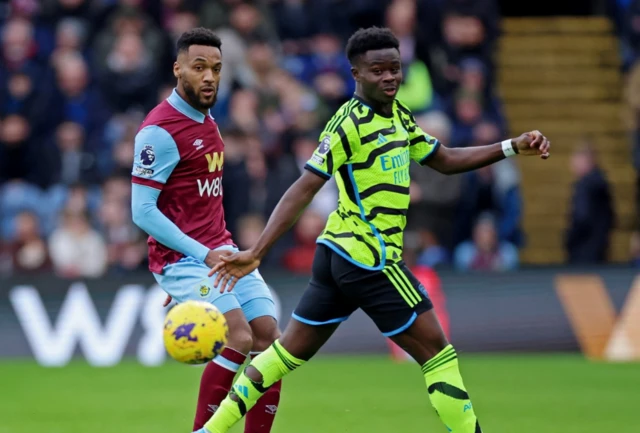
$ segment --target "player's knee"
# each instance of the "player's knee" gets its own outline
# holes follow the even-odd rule
[[[227,346],[235,350],[244,354],[248,354],[252,350],[253,344],[253,337],[250,329],[230,329],[230,332],[227,344]]]
[[[252,351],[257,352],[261,352],[267,349],[274,341],[280,337],[280,332],[278,328],[276,320],[271,317],[265,316],[254,320],[250,323],[253,333],[253,346]]]
[[[259,335],[254,335],[253,346],[252,350],[255,352],[260,352],[264,351],[276,341],[280,335],[279,329],[275,328],[272,332],[266,333]]]

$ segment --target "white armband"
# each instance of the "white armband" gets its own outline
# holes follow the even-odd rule
[[[502,150],[505,156],[505,157],[509,157],[513,156],[517,154],[513,147],[511,138],[506,140],[502,141]]]

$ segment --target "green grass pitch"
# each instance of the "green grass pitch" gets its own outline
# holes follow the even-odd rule
[[[60,369],[43,369],[31,362],[0,362],[0,433],[190,433],[201,367],[189,367],[171,362],[160,368],[144,368],[131,360],[113,368],[95,369],[79,361]],[[461,369],[485,433],[640,433],[640,364],[591,363],[578,355],[462,355]],[[405,433],[446,432],[431,407],[419,367],[412,364],[397,364],[384,357],[319,357],[285,379],[281,404],[273,433],[393,432]],[[243,432],[240,427],[232,433]]]

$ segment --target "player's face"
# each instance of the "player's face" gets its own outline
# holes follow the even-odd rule
[[[362,88],[363,96],[368,99],[383,104],[388,104],[394,101],[403,77],[401,66],[400,54],[398,50],[394,48],[375,50],[368,51],[360,57],[356,67],[353,70],[354,77],[360,84]]]
[[[183,89],[189,103],[197,109],[202,110],[207,110],[214,106],[216,102],[222,64],[221,52],[218,48],[198,45],[192,45],[187,52],[180,54],[178,61],[174,66],[174,73],[177,77],[180,85]]]

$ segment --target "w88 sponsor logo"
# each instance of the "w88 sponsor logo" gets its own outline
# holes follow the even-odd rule
[[[222,177],[218,177],[213,179],[206,179],[203,181],[200,179],[197,180],[198,187],[200,196],[203,197],[206,195],[208,197],[217,197],[222,195]]]

